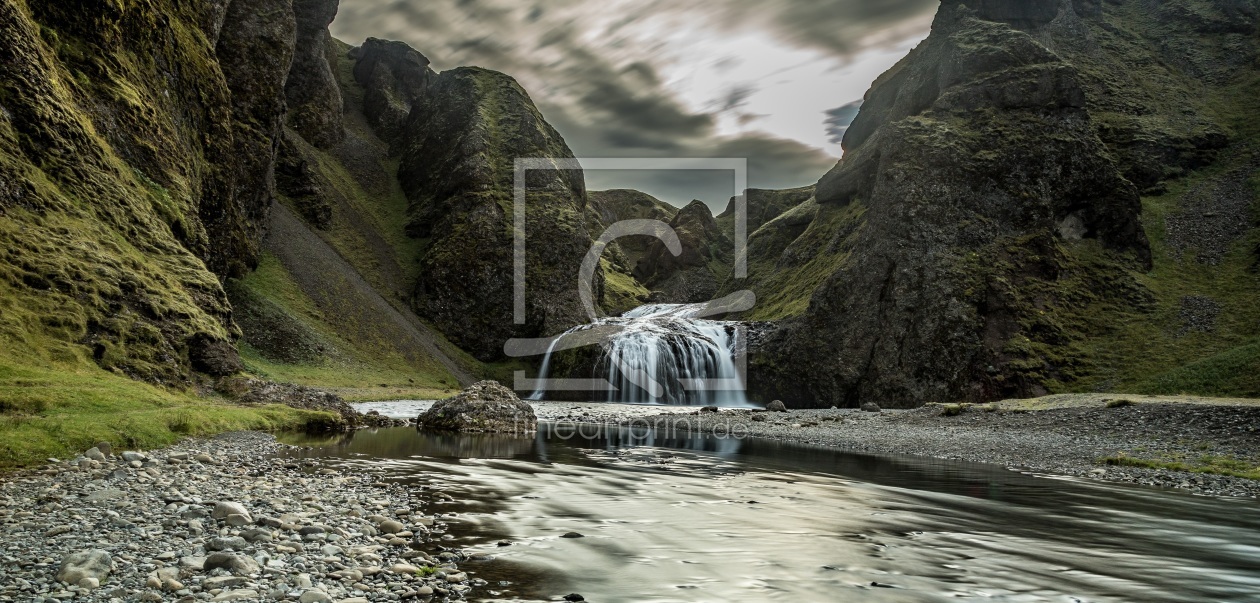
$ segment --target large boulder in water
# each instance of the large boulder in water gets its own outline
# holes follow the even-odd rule
[[[439,401],[418,417],[417,422],[420,428],[444,431],[515,433],[537,431],[537,420],[531,405],[520,400],[512,390],[494,381],[482,381],[469,387],[456,396]]]

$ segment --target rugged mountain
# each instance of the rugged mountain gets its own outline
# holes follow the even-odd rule
[[[384,384],[443,390],[491,370],[448,341],[438,328],[485,359],[499,359],[507,337],[559,331],[581,319],[576,292],[577,266],[591,242],[585,228],[585,191],[580,173],[560,171],[530,175],[527,324],[512,327],[512,158],[572,155],[517,84],[505,75],[473,68],[434,74],[423,55],[402,43],[372,40],[354,49],[328,36],[337,0],[196,1],[86,6],[7,0],[0,10],[0,229],[4,258],[0,265],[0,360],[6,366],[101,367],[139,380],[181,386],[196,382],[198,372],[220,377],[245,368],[264,376],[327,385]]]
[[[792,189],[774,190],[749,188],[745,192],[747,216],[746,223],[747,233],[753,233],[763,225],[811,198],[814,193],[814,186],[808,186]],[[732,197],[724,211],[715,218],[728,236],[734,236],[735,198]]]
[[[515,325],[513,287],[514,162],[516,158],[573,158],[561,136],[545,121],[522,88],[509,76],[478,68],[456,68],[430,78],[427,91],[415,100],[399,145],[401,160],[398,176],[411,205],[407,233],[422,241],[419,278],[412,303],[418,313],[434,322],[453,341],[484,361],[502,357],[504,343],[513,336],[536,337],[559,333],[587,320],[581,309],[577,286],[580,263],[593,242],[585,223],[586,194],[583,176],[579,170],[531,170],[525,174],[524,244],[525,298],[523,324]],[[596,275],[602,288],[602,272]]]
[[[803,405],[855,405],[866,400],[909,406],[929,401],[1029,395],[1090,384],[1114,388],[1120,379],[1139,389],[1139,380],[1250,341],[1258,335],[1252,304],[1241,303],[1240,291],[1260,292],[1251,266],[1255,235],[1254,125],[1246,116],[1256,108],[1257,2],[1038,2],[945,0],[928,39],[875,82],[844,140],[845,156],[816,186],[815,197],[769,222],[751,236],[750,265],[760,308],[750,317],[787,319],[763,326],[753,342],[752,387],[765,398],[781,398]],[[1199,177],[1210,192],[1221,173],[1233,180],[1228,233],[1218,245],[1233,261],[1213,271],[1211,283],[1184,277],[1201,266],[1167,256],[1177,215],[1200,213],[1201,199],[1167,198]],[[1178,335],[1166,314],[1196,289],[1225,293],[1216,305],[1225,325],[1212,341]],[[1153,336],[1183,354],[1155,363],[1119,358],[1136,338]],[[1190,240],[1201,255],[1210,240]]]
[[[639,190],[617,189],[605,191],[589,191],[588,222],[592,233],[601,232],[618,221],[642,219],[658,220],[667,224],[678,214],[679,209]],[[604,255],[618,271],[630,274],[651,245],[658,240],[653,236],[627,236],[610,243]]]
[[[649,246],[636,264],[633,273],[636,279],[652,290],[651,299],[656,302],[697,303],[714,299],[719,287],[731,270],[734,248],[732,240],[722,229],[706,204],[697,200],[680,209],[669,223],[681,243],[681,253],[675,256],[659,238]]]
[[[182,383],[194,369],[218,375],[239,369],[232,343],[237,333],[218,277],[243,274],[257,262],[262,226],[270,200],[273,152],[284,111],[283,87],[293,51],[294,22],[288,1],[265,1],[230,5],[161,2],[97,7],[11,0],[0,3],[0,192],[3,263],[3,348],[21,362],[91,362],[141,380]]]

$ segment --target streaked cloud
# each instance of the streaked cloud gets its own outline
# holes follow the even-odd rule
[[[515,76],[579,157],[748,157],[751,186],[765,188],[798,186],[816,181],[839,157],[845,109],[861,99],[870,83],[926,34],[937,0],[776,0],[708,0],[700,4],[665,0],[552,0],[529,3],[515,0],[342,0],[333,35],[356,45],[369,36],[403,40],[430,57],[436,70],[474,64]],[[720,212],[731,193],[729,178],[710,175],[592,173],[587,175],[589,188],[634,187],[678,205],[699,197]]]

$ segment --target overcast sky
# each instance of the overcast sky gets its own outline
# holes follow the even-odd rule
[[[342,0],[332,34],[354,45],[371,36],[405,41],[428,57],[437,71],[470,64],[505,72],[518,80],[579,157],[747,157],[752,188],[786,188],[814,183],[841,156],[839,138],[871,82],[926,36],[938,0],[600,0]],[[588,189],[638,188],[679,206],[698,197],[720,212],[733,192],[733,177],[723,173],[587,172]]]

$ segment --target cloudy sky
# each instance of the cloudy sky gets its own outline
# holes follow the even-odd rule
[[[342,0],[332,34],[354,45],[371,36],[405,41],[427,56],[437,71],[470,64],[505,72],[518,80],[579,157],[747,157],[751,187],[784,188],[814,183],[841,155],[839,139],[871,82],[926,36],[938,0],[538,0]],[[677,205],[698,197],[720,212],[734,190],[730,173],[587,171],[589,189],[639,188]]]

